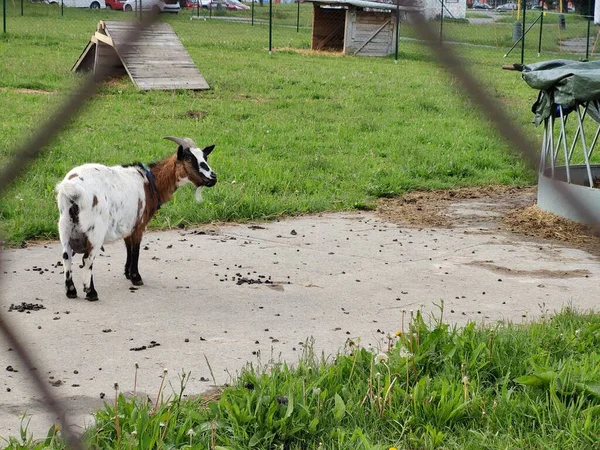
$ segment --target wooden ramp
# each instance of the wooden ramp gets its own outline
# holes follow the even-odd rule
[[[181,89],[202,90],[210,88],[175,33],[168,23],[153,23],[141,35],[137,43],[125,45],[125,39],[136,24],[123,21],[100,21],[97,30],[73,67],[72,71],[87,70],[96,70],[114,60],[114,52],[118,55],[117,63],[108,69],[112,75],[128,74],[135,85],[141,90],[165,90]]]

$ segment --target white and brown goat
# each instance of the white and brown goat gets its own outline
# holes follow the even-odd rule
[[[67,297],[76,298],[77,293],[72,276],[72,256],[77,253],[83,254],[83,288],[88,301],[98,300],[98,295],[94,287],[92,271],[94,261],[104,244],[124,238],[127,252],[125,275],[135,286],[144,284],[137,268],[142,236],[149,221],[162,205],[171,199],[177,188],[187,183],[193,183],[197,188],[196,199],[200,200],[199,189],[204,186],[215,186],[218,177],[207,164],[207,158],[215,145],[200,149],[190,138],[165,137],[179,145],[176,153],[165,159],[148,166],[138,163],[130,165],[109,167],[98,164],[86,164],[73,168],[56,187],[60,217],[58,227],[63,250],[65,284]]]

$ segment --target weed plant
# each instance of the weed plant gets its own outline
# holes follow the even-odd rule
[[[554,317],[526,325],[501,324],[494,327],[482,327],[471,323],[460,329],[438,320],[428,326],[420,313],[411,314],[407,328],[390,337],[387,348],[366,349],[349,339],[345,350],[331,361],[313,354],[311,342],[307,342],[302,360],[293,366],[280,362],[250,365],[240,373],[235,385],[224,387],[218,397],[186,399],[184,393],[187,374],[181,374],[181,388],[173,398],[156,404],[118,395],[96,414],[96,425],[85,432],[85,438],[92,449],[154,449],[162,448],[219,449],[418,449],[595,448],[600,427],[597,417],[600,410],[600,356],[595,350],[600,343],[600,317],[594,314],[579,314],[568,309]],[[12,437],[7,448],[60,449],[64,447],[53,428],[45,441],[36,443],[23,432],[23,441]]]

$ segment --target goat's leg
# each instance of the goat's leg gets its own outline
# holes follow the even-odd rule
[[[68,243],[63,245],[63,252],[62,254],[64,270],[65,281],[66,295],[69,298],[77,298],[77,291],[73,281],[72,274],[72,250],[68,244]]]
[[[70,233],[72,228],[72,224],[68,218],[68,215],[61,213],[59,224],[59,234],[63,249],[62,257],[63,261],[66,296],[69,298],[77,298],[77,291],[74,284],[72,276],[72,260],[73,252],[69,243]]]
[[[126,250],[127,254],[124,272],[126,278],[129,279],[131,278],[131,274],[130,270],[131,260],[132,248],[131,237],[128,237],[124,239],[124,241],[126,246]]]
[[[98,301],[98,295],[95,289],[93,281],[93,272],[92,274],[94,260],[100,251],[100,245],[96,246],[89,242],[87,251],[83,257],[83,268],[84,290],[86,294],[86,299],[89,301]]]
[[[127,262],[125,268],[125,275],[126,277],[129,270],[129,276],[126,278],[129,278],[134,286],[140,286],[144,284],[142,278],[138,269],[138,262],[140,258],[140,244],[142,240],[142,236],[132,235],[125,240],[125,244],[127,247]],[[130,240],[128,245],[127,240]]]

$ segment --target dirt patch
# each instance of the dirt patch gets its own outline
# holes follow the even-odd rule
[[[377,207],[377,213],[387,220],[399,224],[420,227],[453,228],[472,224],[478,218],[470,216],[458,215],[449,208],[454,203],[464,203],[471,200],[486,200],[489,204],[489,211],[503,214],[516,208],[532,205],[535,201],[536,187],[502,186],[485,186],[434,191],[420,191],[407,193],[400,197],[380,200]]]
[[[377,213],[386,220],[405,226],[419,227],[446,228],[450,229],[483,226],[493,230],[506,231],[540,239],[553,240],[592,252],[600,254],[600,240],[592,234],[589,227],[541,210],[535,205],[537,187],[487,186],[480,187],[409,193],[397,198],[380,200],[377,207]]]
[[[340,57],[345,56],[343,52],[339,51],[311,50],[313,49],[301,49],[285,47],[278,48],[275,50],[279,52],[283,52],[294,53],[304,55],[325,56],[336,57]]]
[[[486,261],[474,261],[466,265],[485,268],[494,272],[505,275],[510,275],[523,277],[560,279],[584,277],[591,275],[590,271],[585,269],[567,270],[549,270],[545,269],[537,270],[527,270],[513,269],[497,265],[492,262]]]
[[[0,91],[6,91],[15,93],[32,94],[52,94],[53,92],[54,91],[41,90],[37,89],[17,88],[0,88]]]
[[[182,114],[183,119],[184,118],[200,120],[201,120],[208,116],[208,112],[205,111],[189,110]]]

